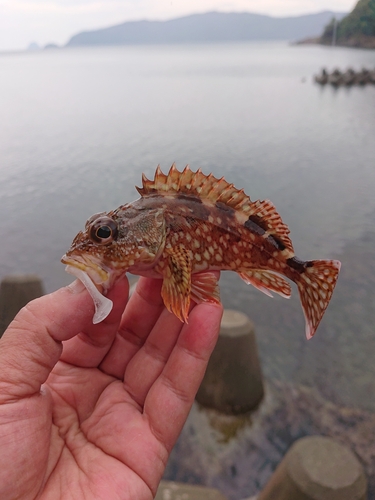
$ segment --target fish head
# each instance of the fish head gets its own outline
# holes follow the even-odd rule
[[[86,222],[84,231],[80,231],[73,240],[70,248],[61,260],[71,268],[76,268],[86,273],[95,286],[102,291],[108,290],[121,275],[128,271],[137,274],[153,267],[158,260],[164,247],[165,239],[165,221],[162,209],[148,209],[136,208],[131,204],[120,207],[114,211],[108,213],[104,212],[93,215]]]

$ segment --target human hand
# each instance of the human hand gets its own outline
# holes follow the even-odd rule
[[[113,311],[101,324],[92,325],[94,308],[92,300],[81,283],[77,281],[70,286],[31,302],[17,315],[0,341],[0,499],[61,499],[150,500],[154,497],[169,455],[186,419],[217,338],[222,310],[215,304],[201,304],[194,307],[189,315],[189,324],[184,324],[164,308],[160,295],[161,280],[141,279],[127,305],[128,283],[126,279],[119,281],[107,295],[114,303]]]

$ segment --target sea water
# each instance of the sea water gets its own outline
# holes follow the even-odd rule
[[[312,77],[322,69],[375,67],[374,51],[316,46],[295,46],[278,42],[224,44],[116,47],[52,50],[0,54],[0,211],[1,217],[0,276],[16,273],[38,273],[49,292],[71,281],[59,260],[89,215],[117,207],[138,197],[133,186],[141,184],[142,171],[150,178],[159,163],[165,173],[174,161],[179,169],[187,165],[233,182],[255,200],[270,198],[289,227],[296,254],[300,259],[335,258],[343,261],[342,271],[332,300],[314,339],[308,343],[304,337],[304,320],[295,286],[291,301],[276,297],[273,301],[245,284],[232,273],[222,273],[221,286],[223,305],[245,311],[255,321],[263,370],[268,377],[312,385],[338,403],[375,410],[375,367],[375,194],[375,86],[336,89],[315,84]]]

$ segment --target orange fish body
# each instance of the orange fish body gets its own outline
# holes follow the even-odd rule
[[[85,231],[78,233],[70,249],[62,260],[65,264],[85,271],[97,287],[107,290],[125,272],[163,279],[162,296],[166,307],[182,321],[187,321],[191,300],[220,302],[218,284],[211,270],[231,270],[237,272],[243,280],[269,295],[272,291],[289,298],[292,290],[283,275],[297,284],[306,321],[306,337],[311,338],[314,334],[331,298],[338,276],[341,262],[334,260],[301,261],[295,257],[288,227],[282,221],[271,201],[252,201],[243,191],[237,189],[222,178],[218,179],[211,174],[207,176],[200,171],[193,172],[187,167],[180,173],[173,164],[167,176],[158,167],[154,179],[150,181],[143,175],[143,187],[137,189],[141,195],[140,199],[108,213],[96,214],[86,222]]]

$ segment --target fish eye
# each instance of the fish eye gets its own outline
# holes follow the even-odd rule
[[[89,235],[91,240],[97,243],[102,244],[108,244],[115,240],[118,234],[118,230],[116,222],[112,219],[108,217],[102,216],[92,221],[89,231]]]
[[[103,225],[104,226],[100,226],[96,231],[96,236],[100,239],[105,240],[103,239],[107,239],[112,236],[112,230],[109,226]]]

